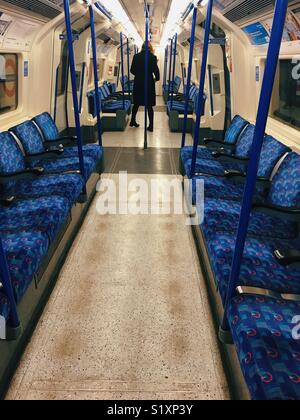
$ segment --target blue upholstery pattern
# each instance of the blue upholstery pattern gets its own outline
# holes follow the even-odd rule
[[[259,165],[258,176],[265,178],[270,178],[275,167],[277,163],[289,150],[289,148],[271,136],[265,136],[260,159]]]
[[[7,174],[15,172],[22,172],[25,168],[25,163],[23,154],[12,135],[8,132],[0,133],[0,173]]]
[[[276,175],[273,180],[269,195],[268,201],[273,204],[276,205],[289,208],[300,208],[300,156],[295,153],[290,153],[286,158],[280,167]]]
[[[43,167],[45,171],[45,174],[58,174],[69,171],[75,171],[80,169],[79,158],[73,157],[75,158],[67,158],[52,160],[35,160],[30,162],[30,165],[32,168],[37,167]],[[87,180],[95,169],[96,164],[93,159],[88,157],[84,157],[84,161],[85,173]]]
[[[68,200],[62,197],[54,196],[31,200],[17,201],[16,204],[9,207],[0,207],[0,233],[12,233],[20,231],[39,231],[45,233],[51,241],[55,238],[60,229],[67,220],[70,210],[70,204]]]
[[[46,151],[44,146],[43,139],[39,131],[32,121],[27,121],[14,127],[10,130],[16,135],[21,142],[25,151],[26,155],[32,155],[42,153]]]
[[[19,181],[5,191],[8,196],[15,196],[19,198],[35,198],[53,196],[61,196],[67,198],[72,206],[74,204],[78,201],[84,186],[83,178],[78,174],[62,174],[58,175],[53,175],[43,176],[28,180]]]
[[[232,145],[236,144],[243,130],[249,123],[249,122],[245,120],[245,119],[238,115],[236,115],[233,119],[229,127],[226,132],[224,140],[224,143],[231,145]]]
[[[300,400],[300,341],[293,339],[292,334],[294,327],[293,318],[300,315],[300,303],[278,300],[256,296],[241,296],[235,298],[232,303],[228,315],[234,342],[236,346],[238,356],[244,376],[253,400]]]
[[[3,245],[10,273],[16,301],[19,302],[25,293],[29,285],[33,280],[39,269],[43,260],[47,253],[49,245],[49,240],[45,234],[37,232],[17,232],[19,233],[7,234],[3,234],[2,237]]]
[[[241,202],[244,194],[245,189],[245,185],[241,182],[237,182],[223,177],[203,176],[194,177],[192,181],[193,195],[193,203],[196,203],[196,185],[197,181],[204,181],[205,195],[206,198],[216,198],[222,200],[230,200],[237,201]],[[263,184],[257,183],[256,187],[255,196],[255,201],[260,202],[264,201],[266,197],[267,193],[266,187]]]
[[[211,198],[205,198],[205,209],[204,220],[202,224],[202,229],[208,238],[211,233],[221,234],[224,233],[229,233],[236,234],[240,217],[241,209],[241,204],[237,202],[222,200]],[[299,232],[297,222],[286,220],[282,216],[282,218],[273,217],[267,214],[255,212],[251,216],[248,232],[248,236],[264,238],[292,239],[297,239]],[[201,211],[201,207],[198,205],[198,211]]]
[[[4,293],[3,294],[0,290],[0,315],[5,318],[4,319],[8,320],[9,318],[10,310],[10,306],[7,298]]]
[[[37,116],[33,119],[40,129],[46,141],[51,141],[59,139],[60,135],[59,131],[54,121],[48,111]]]
[[[253,141],[254,137],[255,127],[254,125],[249,125],[243,132],[238,141],[236,145],[235,154],[236,157],[241,158],[249,158],[252,148]]]
[[[300,269],[292,266],[286,267],[280,266],[274,256],[274,251],[279,248],[284,250],[295,249],[300,249],[300,245],[299,240],[295,241],[289,241],[273,239],[266,240],[248,237],[242,262],[241,272],[239,281],[239,285],[244,285],[272,290],[281,293],[289,293],[300,294]],[[232,261],[236,238],[235,234],[218,234],[206,231],[205,236],[213,269],[223,302],[225,301],[231,269]]]

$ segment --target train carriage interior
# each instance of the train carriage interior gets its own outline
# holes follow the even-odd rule
[[[196,414],[198,400],[300,400],[300,0],[0,0],[0,399],[5,400],[86,400],[115,401],[105,414],[130,414],[134,417],[175,414]],[[152,405],[133,409],[122,407],[121,401],[170,401],[169,405]]]

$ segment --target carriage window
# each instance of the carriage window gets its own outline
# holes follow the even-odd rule
[[[8,112],[16,110],[18,103],[18,58],[16,54],[0,54],[0,115]]]
[[[296,60],[280,60],[277,76],[277,82],[273,96],[272,109],[272,114],[275,118],[300,130],[300,60],[294,59]]]

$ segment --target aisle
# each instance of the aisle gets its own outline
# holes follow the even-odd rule
[[[101,195],[98,193],[60,275],[54,291],[25,354],[8,393],[7,399],[225,399],[229,398],[228,388],[222,366],[207,297],[192,236],[184,215],[100,215],[97,211]],[[151,180],[158,179],[162,182],[177,179],[176,175],[132,175],[128,179],[142,179],[150,185]],[[103,179],[118,182],[118,174],[106,174]],[[129,129],[122,137],[123,141],[130,140],[131,134]],[[129,194],[129,201],[133,201],[133,196]]]

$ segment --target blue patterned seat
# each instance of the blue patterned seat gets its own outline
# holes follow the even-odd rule
[[[37,154],[45,153],[47,151],[42,137],[38,129],[32,121],[27,121],[11,129],[11,131],[15,134],[22,144],[22,145],[27,156],[33,156]],[[38,159],[30,162],[31,167],[44,167],[46,173],[61,173],[63,172],[79,170],[79,160],[78,156],[73,158],[66,158],[62,155],[57,158],[52,160],[46,159]],[[96,166],[96,162],[90,157],[84,157],[85,174],[87,179],[91,176]]]
[[[84,186],[83,178],[78,174],[61,174],[57,175],[40,176],[32,179],[25,179],[18,181],[9,182],[8,184],[0,184],[0,193],[4,196],[15,196],[19,198],[37,198],[45,196],[53,196],[53,195],[66,197],[69,201],[71,206],[77,202]],[[17,173],[22,173],[26,168],[25,159],[17,143],[11,134],[7,132],[0,133],[0,174],[13,175]]]
[[[8,265],[15,296],[17,302],[19,302],[25,293],[29,285],[33,280],[39,269],[47,253],[49,246],[49,241],[46,235],[40,232],[17,232],[19,233],[7,234],[3,234],[1,235]]]
[[[193,186],[193,203],[196,203],[196,180],[203,180],[205,183],[205,196],[211,198],[218,198],[222,200],[234,200],[241,201],[244,193],[245,183],[240,181],[238,182],[231,179],[219,177],[219,178],[208,176],[199,176],[194,178],[192,182]],[[289,150],[289,148],[279,142],[271,136],[266,136],[264,142],[261,155],[258,172],[258,177],[269,179],[276,165],[279,161]],[[256,188],[256,192],[257,198],[261,201],[267,193],[263,184],[257,183]],[[274,180],[273,185],[276,183],[280,189],[277,176]],[[281,167],[278,175],[282,173],[284,167]],[[286,177],[285,172],[281,176]],[[288,164],[291,160],[287,160]]]
[[[245,171],[245,162],[237,160],[236,162],[234,161],[228,162],[222,159],[218,160],[214,160],[196,159],[195,173],[202,173],[217,176],[224,176],[225,170],[232,170]],[[235,149],[234,156],[238,159],[245,159],[249,158],[251,152],[255,127],[254,125],[249,125],[243,132],[238,141]],[[190,175],[191,169],[192,159],[188,159],[187,161],[183,162],[185,174]]]
[[[300,294],[300,269],[294,266],[282,267],[277,261],[274,255],[274,251],[279,248],[287,251],[291,249],[296,249],[300,250],[300,240],[290,241],[279,239],[260,239],[248,237],[242,262],[241,272],[239,280],[239,285],[255,287],[272,290],[279,293],[289,293]],[[209,251],[210,258],[216,281],[223,303],[225,300],[231,271],[233,254],[235,248],[236,234],[224,233],[222,234],[206,231],[205,234],[206,243]]]
[[[201,226],[203,231],[208,235],[212,232],[217,234],[228,233],[236,234],[241,212],[241,204],[233,201],[208,198],[205,201],[205,216]],[[297,221],[285,220],[284,216],[281,218],[268,215],[268,214],[256,212],[251,215],[251,217],[248,232],[248,236],[251,236],[263,238],[296,239],[299,234],[298,225]],[[200,204],[198,207],[198,211],[202,211]]]
[[[47,111],[33,118],[33,120],[41,131],[43,135],[45,141],[50,142],[52,141],[55,142],[59,141],[61,137],[58,129],[54,121],[51,116]],[[92,158],[96,162],[101,161],[103,154],[103,149],[99,145],[95,144],[88,144],[83,146],[84,156]],[[76,146],[69,146],[65,147],[63,156],[68,158],[71,157],[78,157],[78,150]]]
[[[36,231],[46,233],[50,241],[53,240],[67,219],[70,212],[70,204],[68,200],[62,197],[54,196],[31,200],[17,201],[16,204],[9,207],[0,207],[0,233],[11,233],[23,231]]]
[[[232,146],[236,144],[242,132],[246,127],[250,123],[238,115],[236,115],[233,119],[229,127],[226,132],[224,139],[224,145],[222,146],[226,152],[230,153],[232,149],[226,149],[226,145]],[[215,160],[212,154],[213,149],[208,148],[204,147],[198,147],[197,152],[197,159],[206,159]],[[192,158],[193,151],[193,147],[187,146],[181,149],[181,160],[183,163]]]
[[[123,109],[128,113],[129,113],[131,109],[131,105],[132,105],[130,100],[120,100],[114,99],[110,99],[109,96],[106,91],[102,86],[99,90],[100,95],[101,99],[101,106],[102,112],[115,112],[119,110],[123,110]]]
[[[234,299],[230,307],[228,316],[233,338],[245,380],[253,400],[300,400],[300,340],[293,339],[292,332],[295,327],[293,318],[300,315],[300,303],[272,299],[255,296],[241,296]]]
[[[10,310],[10,306],[7,298],[5,295],[5,294],[0,291],[0,316],[4,317],[5,320],[8,320],[9,318]]]

